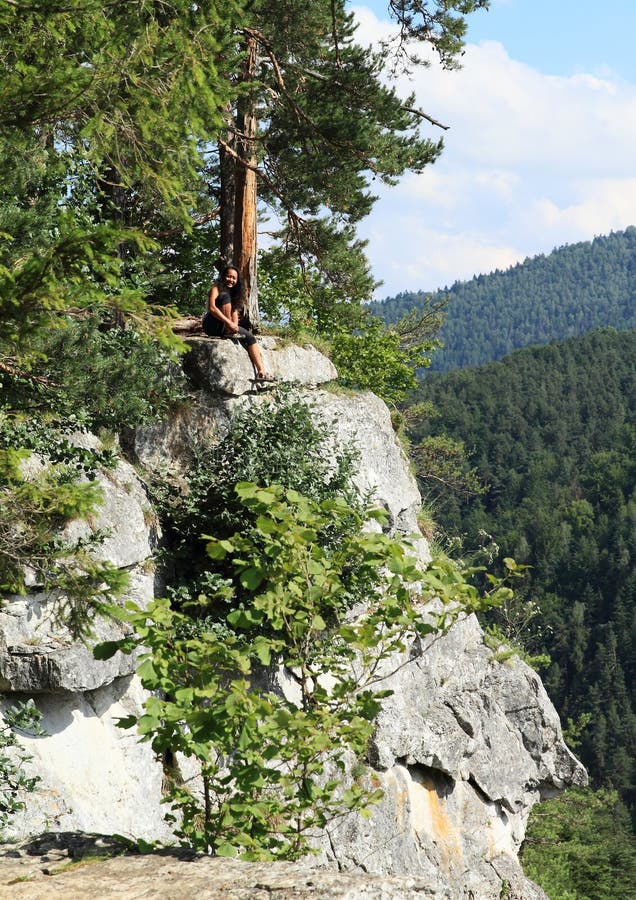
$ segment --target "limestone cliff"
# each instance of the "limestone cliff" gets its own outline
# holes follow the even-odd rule
[[[520,661],[494,662],[474,617],[457,622],[449,634],[424,646],[415,640],[401,659],[394,660],[387,681],[393,691],[379,719],[369,760],[386,796],[367,821],[352,814],[327,828],[320,863],[385,876],[411,876],[427,886],[426,897],[539,898],[544,894],[523,877],[516,858],[532,803],[556,790],[585,780],[585,773],[563,742],[558,718],[536,674]],[[15,835],[22,838],[42,831],[120,833],[147,839],[170,840],[161,803],[163,769],[148,746],[115,725],[116,719],[140,708],[144,694],[133,672],[135,659],[119,654],[107,662],[94,661],[89,650],[51,623],[49,601],[34,587],[29,597],[12,597],[0,610],[0,684],[6,704],[17,697],[35,697],[48,737],[20,737],[42,782],[15,824]],[[198,436],[220,436],[238,405],[261,402],[245,352],[233,343],[193,337],[185,366],[192,389],[192,402],[171,420],[129,435],[125,448],[128,459],[101,480],[106,498],[98,520],[89,526],[110,532],[99,553],[131,573],[131,589],[138,600],[152,595],[152,556],[158,540],[157,527],[138,471],[174,469],[185,462]],[[374,395],[337,392],[325,386],[337,377],[331,362],[311,348],[280,346],[271,338],[262,342],[268,368],[286,381],[293,381],[336,425],[338,440],[356,443],[360,452],[359,487],[375,490],[376,501],[387,509],[394,530],[414,532],[420,499],[409,465],[395,439],[387,407]],[[97,638],[108,639],[119,626],[99,622]]]

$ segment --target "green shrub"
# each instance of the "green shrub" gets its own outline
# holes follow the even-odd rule
[[[308,852],[312,833],[346,810],[365,810],[381,796],[371,779],[348,779],[345,760],[364,760],[374,718],[385,694],[377,663],[405,647],[406,637],[444,632],[459,615],[496,602],[503,588],[496,583],[490,596],[482,597],[451,562],[434,562],[421,572],[404,541],[363,529],[365,520],[387,521],[384,511],[356,511],[341,496],[317,501],[280,485],[237,484],[236,493],[252,524],[229,537],[208,539],[207,554],[232,573],[218,595],[200,596],[196,602],[203,616],[212,612],[214,621],[209,627],[204,617],[194,629],[188,612],[173,608],[167,600],[157,600],[144,611],[130,601],[124,610],[113,610],[133,628],[133,636],[95,648],[99,659],[140,646],[147,650],[137,674],[151,693],[142,716],[123,719],[119,725],[137,728],[158,753],[180,753],[199,762],[204,787],[200,797],[187,785],[174,782],[166,801],[180,814],[176,832],[185,844],[216,854],[252,859],[295,858]],[[271,671],[285,671],[293,688],[291,699],[271,687]],[[441,612],[422,618],[419,604],[435,596],[441,600]],[[347,616],[353,599],[365,599],[356,616]],[[321,536],[333,526],[340,540],[325,543]],[[271,667],[269,678],[263,678],[262,667]]]
[[[23,765],[31,758],[19,746],[16,729],[38,735],[46,734],[40,727],[41,716],[32,699],[5,710],[0,725],[0,837],[15,813],[25,808],[25,796],[35,790],[40,777],[27,775]]]
[[[185,597],[209,590],[206,574],[208,567],[201,535],[212,534],[221,537],[252,525],[251,517],[233,487],[239,481],[251,481],[263,486],[273,482],[296,490],[317,501],[341,496],[355,509],[361,509],[365,498],[360,498],[353,482],[358,455],[355,449],[338,447],[335,438],[335,425],[293,389],[282,386],[257,405],[251,405],[239,411],[223,436],[216,442],[198,447],[194,463],[184,478],[172,479],[168,474],[153,485],[153,494],[158,505],[164,533],[164,551],[162,555],[173,597]],[[332,525],[325,527],[324,540],[338,540],[338,530]]]

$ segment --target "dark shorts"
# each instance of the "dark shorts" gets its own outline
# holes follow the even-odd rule
[[[217,337],[228,338],[240,341],[246,348],[256,343],[256,338],[251,332],[241,326],[238,329],[238,335],[229,334],[223,322],[214,316],[209,311],[204,314],[202,321],[202,326],[206,335],[213,337]]]

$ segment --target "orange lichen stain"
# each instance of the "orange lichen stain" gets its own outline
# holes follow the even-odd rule
[[[462,845],[460,833],[448,813],[444,798],[440,795],[433,780],[425,776],[413,780],[410,787],[410,794],[412,813],[412,823],[416,832],[426,834],[436,845],[440,853],[441,861],[447,868],[457,866],[462,861]]]
[[[395,810],[396,824],[398,832],[402,831],[407,827],[409,810],[409,793],[407,785],[402,777],[396,777],[396,772],[387,772],[385,775],[385,792],[390,787],[390,791],[393,796],[395,804]]]

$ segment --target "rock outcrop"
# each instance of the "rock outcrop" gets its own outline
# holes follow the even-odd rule
[[[0,849],[0,898],[31,900],[86,900],[90,898],[126,900],[176,900],[337,900],[430,900],[436,895],[423,878],[402,876],[371,876],[310,868],[307,863],[244,863],[232,860],[194,855],[185,851],[173,850],[141,856],[122,855],[122,845],[107,838],[90,835],[49,834],[13,847]],[[110,854],[117,854],[115,858],[103,859]]]
[[[386,670],[387,684],[393,691],[380,716],[371,750],[372,777],[386,795],[367,821],[353,814],[328,826],[319,863],[374,874],[387,886],[393,877],[407,876],[413,881],[388,894],[382,886],[314,896],[391,897],[423,896],[483,900],[505,896],[534,900],[545,895],[524,878],[516,858],[532,803],[566,785],[585,782],[585,772],[564,744],[557,716],[536,674],[517,659],[497,663],[484,643],[476,619],[467,616],[446,635],[423,645],[417,640]],[[24,838],[42,831],[120,833],[148,840],[170,840],[160,801],[163,773],[149,746],[116,726],[116,720],[140,708],[144,694],[134,673],[134,659],[117,654],[110,662],[94,661],[88,648],[75,642],[50,620],[50,601],[35,589],[32,595],[12,598],[0,611],[0,683],[4,704],[32,695],[43,714],[47,737],[20,736],[42,782],[13,826],[15,836]],[[356,443],[360,454],[358,481],[362,490],[374,489],[376,501],[387,509],[394,531],[416,532],[420,498],[408,462],[396,441],[387,407],[372,394],[355,394],[329,389],[337,374],[330,362],[314,349],[283,345],[265,338],[262,350],[269,370],[297,386],[336,427],[338,441]],[[170,420],[129,435],[125,445],[131,461],[155,472],[179,469],[196,450],[197,439],[220,436],[237,408],[262,401],[261,389],[254,384],[247,355],[238,343],[193,337],[185,366],[191,392],[190,404]],[[100,553],[133,574],[132,589],[137,600],[152,596],[152,555],[158,535],[142,481],[130,464],[123,461],[115,472],[101,478],[106,498],[98,520],[89,526],[109,531]],[[98,623],[98,639],[113,639],[119,625]],[[421,540],[420,553],[426,559],[427,545]],[[130,872],[140,863],[126,862]]]
[[[523,876],[516,859],[532,804],[573,782],[584,780],[584,772],[563,743],[558,718],[536,673],[518,659],[498,664],[484,645],[478,623],[472,615],[459,622],[441,639],[431,638],[425,647],[416,639],[402,656],[389,661],[393,671],[383,684],[394,692],[385,700],[370,750],[370,762],[385,796],[366,821],[352,816],[328,826],[329,851],[343,868],[361,868],[368,873],[425,875],[442,898],[450,887],[449,897],[499,898],[503,883],[509,885],[510,896],[543,897]]]

